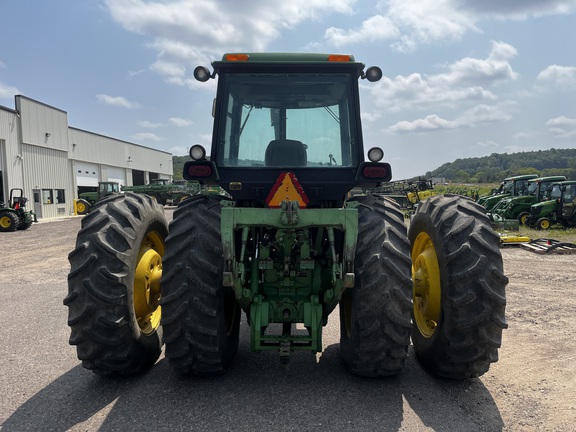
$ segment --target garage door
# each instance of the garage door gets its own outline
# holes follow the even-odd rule
[[[107,168],[108,174],[108,181],[113,182],[117,182],[121,184],[119,185],[126,185],[126,181],[125,170],[124,168],[109,167]]]
[[[97,164],[93,164],[77,162],[75,164],[77,186],[93,186],[97,187],[100,179],[99,173],[99,169]]]

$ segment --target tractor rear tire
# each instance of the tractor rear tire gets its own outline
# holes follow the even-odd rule
[[[412,340],[417,357],[425,369],[438,376],[453,379],[463,379],[477,377],[488,371],[490,364],[497,361],[503,329],[507,328],[505,317],[505,289],[508,279],[504,274],[499,237],[492,229],[483,208],[469,199],[453,195],[433,196],[422,203],[410,224],[409,236],[412,247],[412,268],[414,285],[413,302],[414,306]]]
[[[373,196],[353,198],[359,202],[358,236],[355,259],[355,286],[344,291],[340,304],[340,351],[347,369],[354,374],[368,377],[389,376],[398,374],[403,369],[410,341],[411,321],[411,291],[409,245],[403,214],[395,201],[385,198]]]
[[[14,212],[8,211],[0,212],[0,232],[11,232],[16,231],[19,225],[20,221],[18,217]]]
[[[164,241],[168,233],[167,223],[163,210],[150,198],[141,194],[126,193],[108,198],[98,203],[82,221],[75,248],[69,255],[71,270],[68,277],[69,292],[63,303],[69,308],[68,324],[71,328],[70,344],[77,346],[77,354],[84,367],[100,375],[130,375],[142,372],[153,366],[161,352],[161,333],[160,320],[161,310],[159,306],[160,288],[159,283],[162,270],[162,257],[164,253]]]
[[[222,197],[206,196],[197,196],[188,199],[181,203],[174,213],[174,218],[170,225],[170,233],[166,240],[166,253],[164,261],[164,270],[161,282],[162,290],[162,304],[165,353],[171,366],[181,375],[217,375],[225,372],[232,363],[238,348],[240,320],[240,307],[231,288],[222,286],[223,270],[223,249],[220,231],[221,209]]]

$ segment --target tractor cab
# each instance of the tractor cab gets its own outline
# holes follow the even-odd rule
[[[379,80],[382,74],[381,69],[373,67],[364,72],[364,64],[354,61],[354,57],[308,54],[225,54],[222,60],[213,62],[213,74],[201,66],[194,71],[198,80],[205,81],[218,75],[218,88],[213,113],[215,118],[211,151],[209,161],[202,146],[192,146],[190,153],[192,160],[184,166],[184,178],[221,186],[237,201],[249,202],[251,206],[270,206],[275,191],[287,187],[296,189],[302,198],[300,205],[312,207],[340,206],[351,189],[359,184],[370,188],[391,179],[390,164],[380,162],[383,156],[381,148],[375,148],[368,152],[370,162],[365,162],[361,128],[358,88],[358,79]]]

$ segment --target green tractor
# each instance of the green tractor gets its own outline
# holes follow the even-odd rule
[[[528,181],[539,177],[535,174],[531,174],[529,175],[520,175],[506,178],[501,184],[499,189],[498,189],[492,194],[479,197],[477,202],[485,208],[487,212],[492,211],[497,204],[506,198],[513,196],[521,196],[526,194],[528,187]]]
[[[12,232],[17,230],[27,230],[34,222],[38,222],[34,211],[26,211],[26,204],[29,199],[23,196],[23,189],[19,188],[10,189],[9,202],[7,203],[0,202],[0,232]]]
[[[90,212],[97,202],[111,195],[116,195],[120,193],[120,184],[117,182],[98,182],[98,191],[80,193],[78,198],[75,203],[75,212],[79,215],[84,215]]]
[[[575,207],[576,201],[576,181],[563,181],[563,182],[552,184],[550,192],[549,200],[535,204],[530,207],[530,216],[527,217],[526,222],[528,226],[543,230],[547,229],[554,223],[560,223],[566,227],[576,226],[576,211]]]
[[[201,83],[218,77],[210,159],[204,147],[195,144],[190,150],[191,160],[184,165],[183,178],[226,190],[226,195],[204,192],[181,202],[168,229],[162,208],[148,196],[128,193],[101,200],[83,220],[75,248],[70,254],[69,294],[64,300],[69,312],[70,338],[84,367],[104,375],[126,375],[141,372],[157,362],[163,343],[170,366],[180,375],[212,375],[226,372],[238,351],[241,314],[245,313],[253,351],[276,351],[284,364],[298,351],[322,352],[322,331],[331,313],[339,313],[341,357],[349,372],[370,377],[397,375],[405,365],[411,338],[417,355],[424,367],[437,376],[461,379],[482,375],[497,358],[505,322],[505,284],[499,240],[482,208],[470,199],[453,195],[435,195],[420,203],[408,230],[397,202],[370,191],[393,177],[379,147],[363,150],[358,80],[378,81],[383,74],[377,66],[366,69],[350,55],[231,53],[212,63],[213,72],[199,66],[193,73]],[[354,188],[369,191],[362,194],[347,194]]]
[[[516,220],[521,225],[526,225],[527,220],[530,216],[530,209],[532,205],[549,199],[550,188],[553,184],[566,180],[566,176],[550,176],[548,177],[542,177],[528,180],[528,188],[525,195],[508,197],[500,201],[492,210],[489,214],[489,216],[493,222],[500,223],[507,220]]]

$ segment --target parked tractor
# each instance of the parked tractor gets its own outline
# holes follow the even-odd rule
[[[576,181],[563,181],[563,182],[552,184],[550,192],[550,199],[530,206],[530,214],[526,219],[526,224],[531,227],[543,230],[548,229],[553,223],[560,223],[566,227],[576,226],[576,212],[575,208],[576,200]]]
[[[23,197],[23,189],[19,188],[14,188],[10,190],[8,203],[0,202],[0,232],[12,232],[17,230],[26,230],[35,222],[37,222],[37,218],[34,212],[25,210],[29,198]]]
[[[162,205],[171,204],[175,205],[199,192],[200,188],[198,182],[173,183],[166,179],[152,179],[148,185],[122,186],[122,192],[128,192],[128,191],[147,194],[155,198],[158,203]]]
[[[98,182],[98,190],[93,192],[84,192],[80,194],[78,199],[75,204],[76,210],[76,214],[80,215],[84,215],[90,212],[96,203],[108,196],[112,195],[116,195],[120,193],[120,184],[117,182]]]
[[[506,198],[525,195],[527,194],[528,186],[528,181],[539,177],[535,174],[530,174],[528,175],[520,175],[506,178],[501,184],[499,188],[490,195],[485,195],[478,198],[477,202],[485,208],[487,212],[492,211],[496,205]]]
[[[68,306],[71,340],[84,367],[105,375],[129,375],[151,368],[160,355],[163,343],[169,364],[180,375],[211,375],[223,373],[230,367],[238,350],[241,314],[246,316],[253,351],[276,351],[283,364],[300,351],[315,353],[323,350],[322,334],[331,313],[339,314],[341,356],[349,372],[370,377],[396,375],[403,369],[411,341],[424,368],[439,376],[458,379],[481,376],[497,358],[505,322],[505,284],[499,240],[481,206],[469,199],[453,195],[432,196],[421,202],[408,230],[397,203],[371,191],[392,178],[391,166],[383,160],[382,148],[363,149],[358,80],[378,81],[383,74],[377,66],[368,68],[348,55],[250,53],[226,55],[212,63],[213,71],[198,66],[193,74],[201,83],[218,77],[210,158],[202,145],[193,145],[183,171],[184,178],[224,189],[228,195],[203,193],[183,201],[175,211],[169,229],[161,206],[148,196],[128,193],[100,200],[82,222],[75,249],[70,253],[69,293],[63,302]],[[347,195],[354,188],[363,188],[367,193]]]
[[[507,220],[517,220],[520,225],[525,225],[530,214],[530,208],[532,205],[549,199],[550,188],[553,184],[566,180],[566,176],[549,176],[528,180],[528,188],[525,195],[513,197],[513,196],[501,200],[492,210],[489,214],[491,220],[497,223],[501,223]]]

